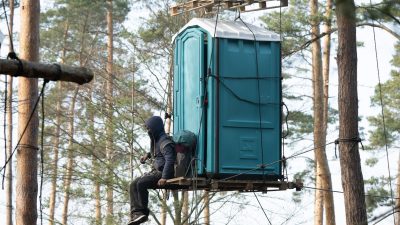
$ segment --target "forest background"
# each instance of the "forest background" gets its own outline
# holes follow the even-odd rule
[[[128,221],[129,209],[127,188],[132,177],[137,176],[150,168],[139,164],[138,159],[148,148],[148,142],[142,127],[144,120],[153,114],[162,115],[170,103],[168,99],[173,49],[170,38],[192,17],[215,17],[198,12],[172,18],[167,11],[174,1],[112,1],[112,33],[108,29],[110,12],[109,1],[55,0],[51,1],[41,1],[40,48],[41,61],[52,63],[57,62],[88,67],[95,71],[95,78],[91,83],[81,86],[60,82],[48,84],[45,93],[45,115],[39,115],[45,120],[43,158],[44,171],[39,170],[39,175],[43,174],[42,219],[49,224],[119,224]],[[365,149],[361,151],[364,180],[370,223],[393,224],[393,217],[387,214],[395,203],[396,193],[398,172],[398,144],[396,138],[399,132],[398,120],[399,116],[398,92],[399,54],[399,4],[394,1],[370,2],[356,2],[359,22],[366,24],[357,29],[358,45],[358,74],[360,133]],[[198,221],[202,224],[271,224],[311,224],[316,222],[315,202],[317,197],[314,154],[310,152],[288,161],[288,179],[303,178],[306,187],[301,192],[251,193],[205,193],[201,192],[173,193],[168,201],[163,200],[162,192],[152,191],[151,205],[153,210],[150,224],[194,224]],[[303,45],[312,39],[309,1],[290,1],[288,7],[278,10],[269,10],[240,15],[244,21],[282,33],[284,48],[283,68],[284,80],[284,100],[289,109],[289,135],[285,148],[287,157],[313,148],[313,114],[311,45]],[[337,84],[336,47],[337,37],[333,31],[329,88],[330,123],[328,129],[327,144],[338,138],[337,109]],[[326,146],[326,153],[332,175],[332,189],[339,192],[334,194],[336,224],[344,224],[344,211],[339,162],[334,144]],[[389,162],[379,130],[381,129],[377,70],[372,25],[382,25],[375,28],[380,79],[384,85],[385,103],[388,107]],[[0,197],[0,217],[6,217],[11,211],[11,219],[15,212],[15,206],[7,207],[6,198]],[[4,124],[18,124],[17,105],[25,103],[14,94],[12,98],[13,122]],[[325,1],[319,3],[319,26],[324,26]],[[239,15],[235,12],[220,12],[220,19],[232,20]],[[2,142],[12,140],[13,146],[17,143],[16,128],[11,139],[2,134]],[[18,6],[15,12],[15,29],[14,40],[18,40]],[[9,41],[4,40],[0,54],[5,57],[8,52]],[[11,202],[15,202],[15,174],[11,174],[13,180]],[[390,6],[389,15],[376,12],[386,12],[385,6]],[[0,190],[0,196],[6,196],[6,190]],[[15,49],[18,54],[18,41],[14,41]],[[8,168],[15,168],[15,158]],[[110,58],[110,38],[113,44]],[[388,161],[391,176],[388,180]],[[1,27],[6,28],[4,18]],[[263,210],[258,203],[256,197],[260,200]],[[6,35],[7,29],[0,29]],[[2,163],[6,157],[1,156]],[[385,196],[380,198],[370,196]]]

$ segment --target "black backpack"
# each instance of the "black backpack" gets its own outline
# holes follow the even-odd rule
[[[191,177],[192,173],[192,165],[194,165],[193,160],[196,147],[197,139],[196,135],[192,131],[182,130],[176,133],[172,138],[170,137],[165,139],[161,142],[160,147],[162,149],[169,144],[173,144],[176,152],[176,160],[174,168],[175,170],[174,177]]]

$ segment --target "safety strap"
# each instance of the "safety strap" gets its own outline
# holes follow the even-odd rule
[[[168,137],[166,138],[165,139],[161,141],[160,146],[160,151],[163,151],[166,146],[170,144],[174,145],[173,139],[172,141],[170,137]]]

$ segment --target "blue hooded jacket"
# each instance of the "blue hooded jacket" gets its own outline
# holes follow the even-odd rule
[[[148,133],[151,140],[151,154],[153,158],[154,156],[154,161],[153,165],[156,170],[162,172],[162,179],[169,179],[174,177],[174,166],[176,159],[176,153],[174,149],[173,145],[168,145],[163,148],[165,149],[160,149],[160,145],[162,141],[168,137],[165,132],[163,122],[161,118],[157,116],[152,116],[154,117],[149,118],[145,123],[147,130],[148,128]]]

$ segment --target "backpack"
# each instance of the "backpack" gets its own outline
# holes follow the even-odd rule
[[[181,130],[176,133],[172,138],[170,137],[165,139],[161,142],[160,147],[162,149],[169,144],[173,144],[176,152],[176,160],[174,168],[175,170],[174,177],[190,177],[192,173],[192,164],[193,166],[192,160],[195,152],[197,139],[196,135],[192,132],[187,130]]]

